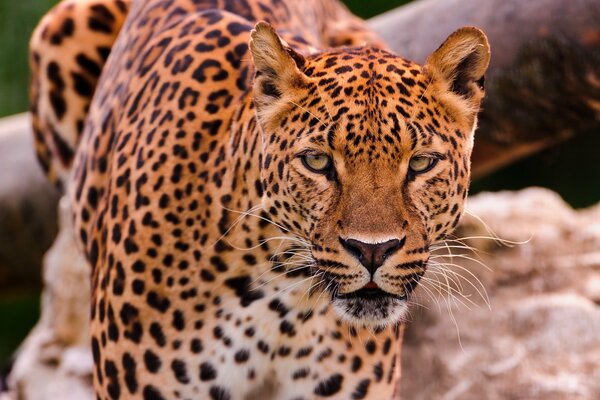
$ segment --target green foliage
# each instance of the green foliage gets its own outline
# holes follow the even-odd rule
[[[579,208],[587,207],[597,203],[600,198],[600,186],[597,178],[600,171],[598,164],[598,150],[600,146],[600,133],[596,127],[588,131],[579,133],[573,138],[558,146],[517,162],[498,171],[483,179],[474,182],[471,187],[470,193],[475,194],[482,191],[517,190],[532,186],[542,186],[558,192],[568,204],[574,207]]]
[[[392,9],[398,7],[411,1],[412,0],[343,0],[350,10],[357,15],[363,18],[370,18]]]
[[[39,314],[40,295],[38,291],[28,289],[24,291],[19,291],[11,290],[12,294],[3,294],[0,298],[0,370],[6,365],[12,354],[25,337],[29,331],[37,321]]]
[[[55,4],[58,0],[0,0],[0,116],[9,115],[27,110],[28,100],[28,66],[27,51],[29,38],[36,24],[43,14]]]

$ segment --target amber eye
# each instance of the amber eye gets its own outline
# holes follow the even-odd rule
[[[424,156],[415,156],[409,161],[409,165],[410,171],[414,174],[419,174],[424,173],[430,170],[434,167],[438,160],[437,158],[428,157]]]
[[[306,154],[301,156],[302,161],[305,167],[311,171],[317,173],[323,174],[328,172],[332,165],[332,161],[330,157],[324,154]]]

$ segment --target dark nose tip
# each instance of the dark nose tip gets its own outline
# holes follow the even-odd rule
[[[405,242],[405,238],[400,240],[396,239],[393,239],[383,243],[374,244],[366,243],[353,239],[340,239],[343,247],[356,257],[367,270],[373,275],[378,268],[382,266],[386,258],[392,255],[401,248]]]

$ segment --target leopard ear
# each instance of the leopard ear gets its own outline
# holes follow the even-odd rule
[[[300,69],[305,63],[304,57],[285,44],[280,38],[270,24],[263,22],[259,22],[252,31],[249,46],[254,60],[255,70],[254,96],[258,107],[264,106],[274,102],[281,98],[283,94],[302,86],[303,75]]]
[[[490,59],[490,48],[486,36],[480,29],[473,27],[463,27],[451,34],[443,43],[427,60],[427,69],[432,73],[433,77],[445,85],[445,89],[454,93],[469,101],[473,107],[478,108],[480,101],[483,96],[484,82],[484,75],[488,67]]]

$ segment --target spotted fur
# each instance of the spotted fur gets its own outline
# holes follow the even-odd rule
[[[426,269],[431,245],[442,240],[458,224],[469,184],[469,161],[489,50],[485,36],[475,28],[458,29],[421,67],[382,49],[378,38],[337,2],[270,0],[154,0],[127,2],[117,0],[65,1],[43,19],[32,38],[32,107],[38,154],[51,179],[64,185],[72,199],[78,236],[92,267],[91,343],[95,364],[94,383],[99,399],[390,399],[398,376],[402,324],[410,294]],[[308,168],[306,156],[324,154],[331,161],[325,171]],[[416,156],[431,159],[431,168],[418,174],[408,166]]]

